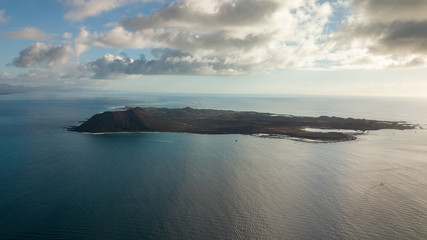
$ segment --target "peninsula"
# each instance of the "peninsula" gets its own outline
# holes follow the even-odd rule
[[[396,129],[403,130],[417,127],[414,125],[396,121],[383,121],[360,119],[321,116],[319,117],[307,117],[245,111],[242,112],[238,111],[186,108],[178,109],[156,108],[151,107],[147,108],[134,107],[121,111],[106,112],[94,115],[79,126],[70,127],[69,130],[78,132],[97,133],[140,132],[174,132],[206,134],[263,134],[259,136],[274,137],[291,137],[299,139],[306,139],[329,142],[332,141],[347,141],[356,139],[355,134],[334,131],[328,132],[328,129],[335,129],[352,130],[360,132],[369,130],[390,129]],[[309,131],[310,128],[322,129],[324,131]]]

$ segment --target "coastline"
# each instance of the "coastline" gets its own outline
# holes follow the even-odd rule
[[[226,110],[194,109],[188,107],[180,109],[154,108],[143,108],[136,107],[121,111],[107,112],[96,114],[79,126],[68,127],[68,131],[73,131],[94,134],[118,134],[141,133],[181,133],[204,134],[239,134],[281,139],[296,139],[301,140],[306,139],[319,142],[343,142],[357,139],[356,135],[362,134],[369,130],[392,129],[402,130],[407,129],[413,129],[419,126],[401,121],[383,121],[322,116],[318,117],[307,117],[293,116],[284,114],[262,113],[250,111],[242,112]]]

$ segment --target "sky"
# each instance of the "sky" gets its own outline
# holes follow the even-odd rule
[[[120,91],[175,93],[276,94],[427,97],[427,0],[182,0],[178,1],[168,0],[0,0],[0,85],[12,85],[67,89],[90,89]]]

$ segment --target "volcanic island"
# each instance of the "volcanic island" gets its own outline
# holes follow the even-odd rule
[[[322,116],[318,117],[308,117],[246,111],[240,111],[184,108],[178,109],[159,108],[149,107],[145,108],[135,107],[127,107],[123,110],[102,112],[93,116],[79,126],[74,126],[67,128],[71,131],[90,133],[123,133],[166,132],[208,134],[242,134],[273,138],[290,138],[296,140],[304,140],[324,142],[335,142],[356,140],[356,135],[372,130],[389,129],[403,130],[416,128],[418,126],[401,121],[384,121],[348,118]],[[321,131],[312,131],[308,129],[317,129]],[[344,131],[332,131],[337,128]]]

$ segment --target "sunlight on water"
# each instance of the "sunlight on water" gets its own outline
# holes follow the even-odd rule
[[[0,236],[6,239],[104,239],[108,238],[129,239],[340,239],[427,239],[427,157],[427,131],[423,129],[370,131],[352,142],[321,144],[299,142],[281,139],[270,139],[241,135],[207,135],[162,133],[93,135],[68,132],[63,128],[115,106],[190,107],[242,110],[252,110],[282,114],[317,116],[322,115],[391,120],[407,120],[413,123],[427,124],[426,102],[399,101],[395,99],[321,99],[302,97],[279,98],[193,97],[150,96],[83,99],[27,99],[15,96],[1,99],[0,110]]]

